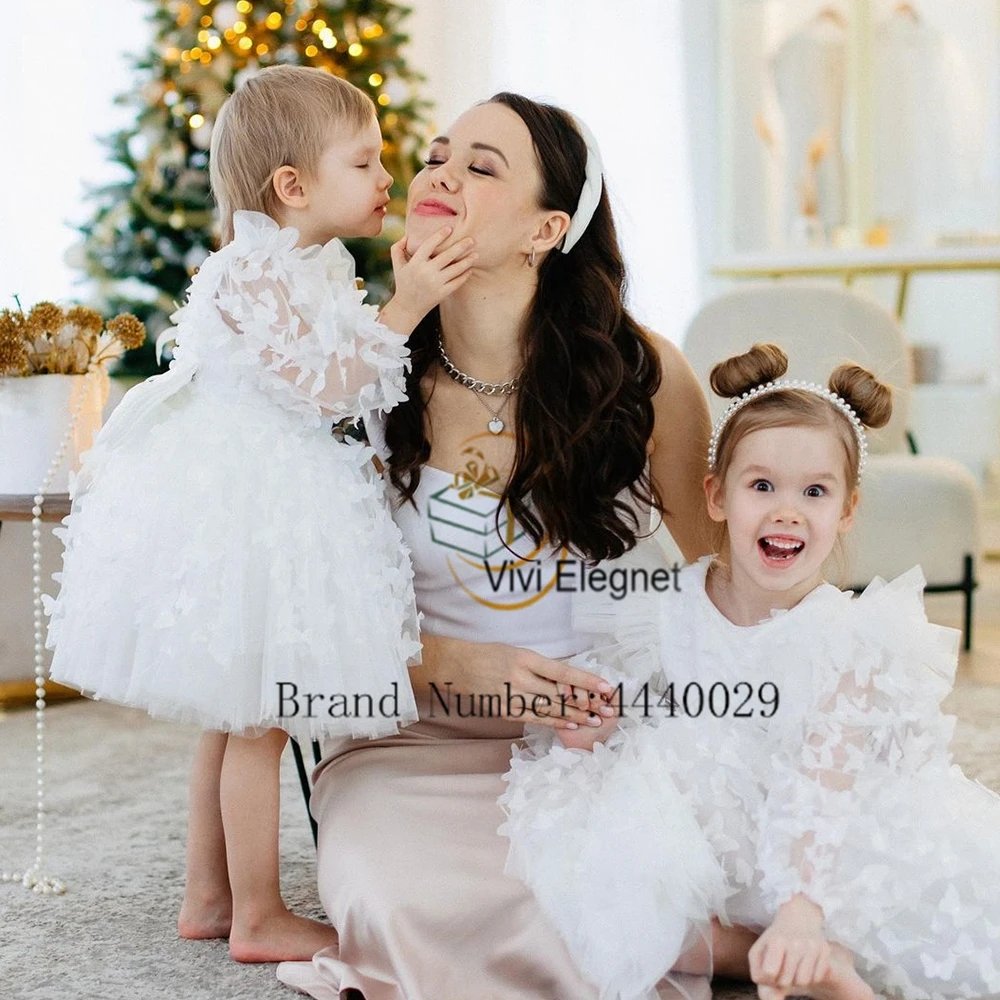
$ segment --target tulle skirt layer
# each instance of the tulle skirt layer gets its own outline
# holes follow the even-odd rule
[[[381,482],[370,465],[371,450],[354,442],[339,443],[325,430],[305,427],[298,416],[257,398],[222,398],[197,385],[197,380],[157,406],[143,433],[129,433],[114,451],[95,445],[80,475],[87,488],[77,495],[61,534],[66,544],[60,594],[47,602],[53,678],[100,698],[146,709],[152,715],[235,732],[279,726],[300,737],[385,735],[418,717],[406,667],[420,657],[408,551],[390,515]]]

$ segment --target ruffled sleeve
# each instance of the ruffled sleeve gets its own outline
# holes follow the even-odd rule
[[[367,412],[390,409],[405,398],[405,372],[410,361],[405,338],[378,322],[376,308],[363,302],[365,294],[355,286],[353,259],[337,240],[318,248],[298,249],[296,229],[280,227],[265,214],[238,211],[234,216],[235,239],[227,248],[213,300],[227,326],[242,337],[243,349],[239,356],[260,388],[289,409],[337,419],[363,417]]]
[[[955,720],[941,713],[940,703],[951,688],[957,657],[958,631],[930,624],[923,610],[922,593],[925,581],[918,566],[888,584],[876,579],[857,600],[842,599],[824,628],[821,644],[808,658],[819,672],[818,695],[799,728],[792,727],[774,764],[774,779],[762,811],[759,844],[760,887],[773,910],[800,892],[821,906],[828,917],[840,907],[848,873],[839,869],[841,849],[849,830],[857,834],[880,791],[903,774],[949,766],[948,746]]]
[[[572,665],[599,675],[615,686],[621,686],[622,704],[629,707],[644,690],[659,692],[664,690],[667,680],[663,671],[663,652],[671,647],[678,613],[683,614],[684,597],[679,592],[698,576],[701,566],[680,570],[680,585],[677,579],[677,567],[669,562],[667,553],[653,535],[640,539],[635,547],[618,559],[600,563],[609,587],[601,591],[588,590],[573,594],[572,617],[574,632],[588,641],[589,649],[571,660]]]

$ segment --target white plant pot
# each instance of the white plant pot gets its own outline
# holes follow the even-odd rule
[[[38,375],[0,378],[0,494],[34,495],[41,486],[67,431],[73,411],[83,395],[80,412],[70,437],[65,456],[46,492],[52,494],[67,493],[70,472],[79,471],[81,455],[89,449],[102,424],[102,412],[108,395],[109,379],[103,368],[88,375]]]

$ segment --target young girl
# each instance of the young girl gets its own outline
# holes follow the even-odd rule
[[[858,599],[823,581],[822,568],[851,523],[866,452],[865,427],[883,426],[891,413],[890,391],[859,366],[843,365],[833,373],[828,388],[783,380],[787,358],[773,345],[760,345],[714,368],[712,389],[735,400],[715,426],[705,488],[710,516],[725,528],[720,552],[680,571],[678,593],[631,594],[615,608],[581,608],[581,625],[615,638],[590,656],[590,665],[620,685],[622,718],[589,733],[568,731],[546,755],[542,739],[515,757],[502,801],[510,820],[500,829],[511,838],[508,871],[528,881],[603,998],[654,998],[656,983],[670,971],[709,974],[715,970],[753,979],[763,1000],[795,996],[871,1000],[876,990],[910,999],[996,996],[1000,991],[1000,797],[962,774],[947,752],[954,721],[939,710],[955,673],[958,633],[928,623],[922,607],[923,576],[916,567],[889,584],[876,579]],[[634,581],[657,564],[647,551],[625,561]]]
[[[470,240],[443,250],[444,230],[406,262],[394,247],[398,292],[379,317],[356,286],[352,259],[336,237],[373,237],[381,231],[391,179],[380,163],[382,142],[372,101],[358,89],[320,70],[280,67],[265,70],[243,84],[222,108],[212,137],[211,178],[223,225],[223,247],[206,260],[191,285],[188,302],[175,316],[177,346],[170,370],[131,391],[105,427],[80,472],[64,534],[66,545],[60,595],[49,603],[53,678],[104,699],[140,707],[159,717],[197,722],[205,729],[193,768],[186,890],[178,930],[187,938],[228,936],[231,955],[242,962],[304,959],[337,939],[331,927],[289,914],[280,896],[278,870],[279,759],[289,732],[304,740],[339,734],[369,737],[389,734],[418,718],[406,667],[420,658],[408,553],[389,513],[368,447],[331,437],[332,422],[390,408],[404,398],[405,340],[417,320],[471,276]]]

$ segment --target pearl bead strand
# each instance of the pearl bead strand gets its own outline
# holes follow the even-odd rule
[[[79,387],[79,398],[75,401],[67,429],[42,483],[33,499],[32,518],[34,635],[34,646],[36,745],[36,822],[35,859],[33,865],[23,873],[0,872],[0,883],[18,883],[37,893],[46,895],[66,893],[66,885],[60,879],[43,874],[43,858],[45,823],[45,773],[44,741],[46,704],[44,646],[44,619],[41,586],[41,563],[42,507],[46,493],[65,459],[69,445],[98,369],[92,369],[87,373]]]

